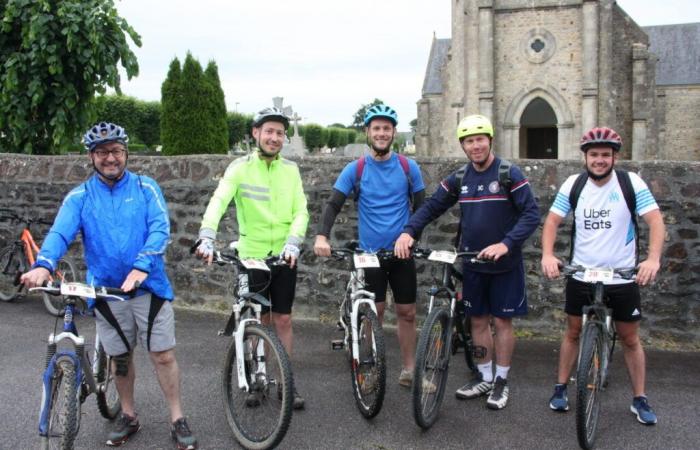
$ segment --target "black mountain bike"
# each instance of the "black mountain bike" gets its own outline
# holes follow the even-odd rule
[[[586,450],[593,449],[596,436],[596,431],[601,405],[602,391],[607,385],[607,378],[616,340],[616,333],[611,310],[605,304],[604,282],[609,281],[616,277],[627,279],[633,279],[636,272],[636,268],[624,268],[620,269],[606,268],[585,268],[581,266],[568,265],[562,269],[562,275],[570,277],[579,272],[583,272],[583,281],[594,284],[595,288],[592,304],[583,307],[582,329],[576,376],[576,390],[577,394],[576,413],[577,436],[580,447]]]
[[[485,348],[473,346],[470,323],[462,305],[456,285],[462,278],[461,273],[455,269],[454,264],[459,257],[471,258],[471,263],[484,263],[489,261],[475,259],[478,252],[425,251],[413,253],[415,257],[425,258],[443,264],[442,276],[440,286],[434,285],[428,290],[429,299],[428,313],[420,332],[416,352],[416,364],[412,388],[414,421],[423,429],[428,429],[434,424],[437,418],[447,382],[450,357],[462,348],[467,366],[474,374],[479,373],[473,358],[481,358],[485,356]]]

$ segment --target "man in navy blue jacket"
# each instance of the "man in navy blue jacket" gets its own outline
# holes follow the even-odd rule
[[[135,411],[133,350],[138,340],[145,346],[155,367],[157,376],[170,410],[171,420],[171,435],[179,449],[196,449],[196,440],[190,431],[181,407],[179,372],[174,350],[175,346],[174,315],[171,304],[174,296],[165,268],[163,256],[170,239],[169,219],[165,200],[159,187],[153,179],[126,171],[128,137],[123,128],[114,124],[102,122],[89,129],[83,139],[96,174],[75,188],[67,195],[43,244],[33,269],[22,276],[22,282],[28,287],[40,285],[47,280],[72,241],[81,232],[87,269],[87,283],[96,286],[118,287],[125,291],[135,291],[134,297],[124,301],[98,302],[95,306],[96,328],[106,352],[112,357],[116,388],[119,394],[122,412],[106,443],[118,447],[141,428]]]
[[[507,381],[515,340],[512,323],[513,317],[527,314],[524,268],[521,249],[524,242],[535,230],[539,223],[539,210],[527,180],[516,165],[510,165],[505,182],[499,174],[502,161],[492,153],[493,126],[485,116],[474,115],[463,118],[458,127],[457,135],[463,150],[470,161],[465,167],[444,179],[437,190],[411,218],[396,243],[395,250],[399,257],[408,257],[416,236],[420,235],[424,227],[459,201],[461,211],[459,251],[479,251],[478,258],[492,260],[493,264],[477,264],[465,262],[463,268],[463,298],[469,316],[475,345],[486,349],[485,356],[478,361],[479,374],[455,393],[458,398],[469,399],[488,394],[487,407],[497,410],[507,406],[509,391]],[[492,336],[490,323],[492,318],[495,329],[495,340]],[[494,347],[496,356],[495,375],[493,365]]]

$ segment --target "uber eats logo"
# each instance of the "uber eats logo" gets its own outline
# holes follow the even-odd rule
[[[584,209],[584,228],[588,230],[610,229],[612,226],[610,220],[605,220],[610,217],[610,209],[597,209],[591,208],[589,209]]]

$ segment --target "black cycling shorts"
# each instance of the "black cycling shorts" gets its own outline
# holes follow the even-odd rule
[[[291,268],[288,266],[285,265],[281,266],[272,266],[270,272],[259,270],[249,270],[249,291],[259,293],[272,302],[272,312],[282,314],[291,314],[295,294],[297,274],[297,268]],[[263,308],[263,312],[267,312],[269,308]]]
[[[375,293],[375,302],[384,302],[386,299],[387,283],[391,286],[394,302],[398,304],[411,304],[416,302],[416,293],[417,283],[415,263],[413,259],[402,259],[392,258],[385,260],[380,260],[381,268],[375,268],[365,269],[365,282],[369,291]]]
[[[641,320],[642,316],[641,309],[641,299],[638,285],[635,283],[625,283],[623,284],[607,285],[604,289],[604,299],[606,304],[612,311],[613,320],[624,322],[633,322]],[[577,316],[582,316],[583,312],[583,306],[592,304],[594,295],[594,286],[593,284],[580,281],[573,278],[569,278],[566,285],[566,299],[565,312],[570,315]]]

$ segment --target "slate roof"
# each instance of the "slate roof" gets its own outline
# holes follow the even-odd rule
[[[673,85],[700,84],[700,23],[681,24],[641,27],[649,35],[650,51],[659,58],[656,69],[656,85]]]
[[[443,90],[441,75],[441,70],[447,58],[447,54],[449,50],[451,39],[433,39],[433,41],[427,67],[422,91],[423,95],[430,94],[441,94]]]

